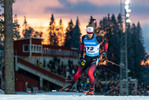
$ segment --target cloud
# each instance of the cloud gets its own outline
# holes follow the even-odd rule
[[[114,2],[111,2],[111,0],[103,0],[105,1],[101,0],[65,0],[66,2],[70,2],[72,4],[82,3],[87,2],[94,5],[98,6],[109,5],[116,5],[120,4],[120,0],[114,0]]]
[[[56,13],[61,13],[65,14],[67,13],[74,14],[78,14],[80,15],[85,14],[83,15],[88,14],[106,14],[110,12],[110,13],[114,13],[118,12],[116,13],[120,12],[120,8],[119,10],[120,7],[115,5],[115,6],[110,5],[108,6],[95,6],[95,5],[88,2],[81,2],[77,4],[73,5],[68,2],[63,3],[65,2],[62,3],[65,5],[65,7],[61,8],[53,8],[49,7],[45,8],[45,11],[48,12],[48,11],[52,11]],[[69,6],[66,6],[67,4]],[[62,2],[62,0],[60,1]]]
[[[14,14],[20,15],[21,16],[25,16],[34,18],[35,17],[37,18],[44,17],[48,18],[51,13],[56,14],[71,14],[76,16],[85,15],[101,15],[105,14],[105,15],[110,12],[112,15],[112,13],[116,14],[120,12],[120,0],[114,0],[112,3],[111,0],[17,0],[13,7]],[[141,6],[149,0],[136,0],[136,2],[132,1],[132,6],[131,4],[132,11],[131,15],[140,18],[142,17],[142,14],[145,19],[148,19],[149,15],[149,13],[147,13],[149,10],[149,6]],[[148,5],[149,5],[149,3],[145,4]],[[140,3],[141,2],[143,3]]]
[[[148,4],[149,1],[147,0],[131,0],[131,5],[136,5],[145,6],[149,6],[149,2]]]
[[[140,24],[145,24],[149,23],[149,15],[148,10],[149,12],[149,6],[133,5],[132,4],[131,9],[132,10],[130,14],[130,19],[135,23],[139,21],[140,22],[142,23]]]
[[[122,1],[122,3],[126,2],[124,0],[60,0],[58,1],[68,2],[75,5],[76,4],[83,2],[83,3],[86,2],[87,2],[94,5],[98,6],[102,6],[105,5],[103,6],[108,5],[120,5],[121,1]],[[136,5],[145,6],[149,6],[148,0],[131,0],[131,5]]]
[[[133,10],[132,11],[131,13],[135,13],[139,15],[144,14],[142,15],[147,15],[149,18],[149,12],[148,14],[149,8],[149,6],[136,5],[133,5],[129,7]]]
[[[35,17],[42,16],[44,14],[45,16],[44,9],[44,8],[48,7],[55,8],[61,8],[64,6],[57,0],[16,0],[16,3],[13,4],[13,10],[14,12],[12,13],[25,16],[30,16]]]

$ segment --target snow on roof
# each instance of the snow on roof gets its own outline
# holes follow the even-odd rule
[[[30,39],[36,39],[43,40],[43,38],[33,37],[30,37],[26,38],[21,38],[13,41],[25,40]]]

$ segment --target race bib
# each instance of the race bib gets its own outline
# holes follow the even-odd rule
[[[95,47],[90,46],[86,46],[86,53],[90,54],[94,54],[99,53],[99,46],[93,46]]]

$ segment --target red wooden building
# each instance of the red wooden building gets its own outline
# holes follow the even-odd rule
[[[48,83],[50,84],[49,87],[49,88],[53,89],[53,86],[56,85],[61,87],[65,85],[66,85],[65,78],[49,71],[36,65],[37,61],[38,60],[43,63],[43,60],[47,62],[54,57],[58,57],[62,61],[65,63],[67,63],[69,59],[72,59],[76,65],[78,64],[78,51],[79,50],[66,47],[62,47],[46,45],[42,45],[43,38],[37,38],[33,37],[31,38],[25,38],[17,40],[14,41],[14,46],[15,64],[15,72],[16,70],[15,77],[16,91],[26,91],[32,84],[35,88],[36,87],[43,89],[43,86]]]
[[[40,38],[36,38],[32,37],[33,38],[27,38],[21,39],[14,41],[14,49],[15,55],[22,56],[46,56],[61,57],[70,57],[74,58],[78,57],[78,50],[76,49],[74,49],[67,47],[52,46],[48,45],[42,45],[42,40],[44,39]]]

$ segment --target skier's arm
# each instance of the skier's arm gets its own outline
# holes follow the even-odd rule
[[[105,39],[103,44],[104,46],[104,52],[107,52],[108,48],[108,41],[107,43]]]
[[[108,48],[108,42],[106,42],[106,40],[100,36],[98,36],[97,39],[98,43],[101,43],[99,44],[104,46],[104,51],[102,56],[102,60],[105,61],[106,59],[106,55]]]
[[[83,35],[82,40],[80,44],[80,52],[81,56],[79,56],[83,58],[84,46],[84,37]]]
[[[101,43],[99,44],[104,46],[104,52],[107,52],[108,48],[108,42],[106,42],[106,41],[103,37],[99,36],[97,36],[96,39],[98,43]]]
[[[104,61],[108,58],[106,57],[107,53],[106,55],[108,48],[108,42],[106,42],[106,39],[103,44],[104,46],[104,51],[102,56],[102,60]]]

